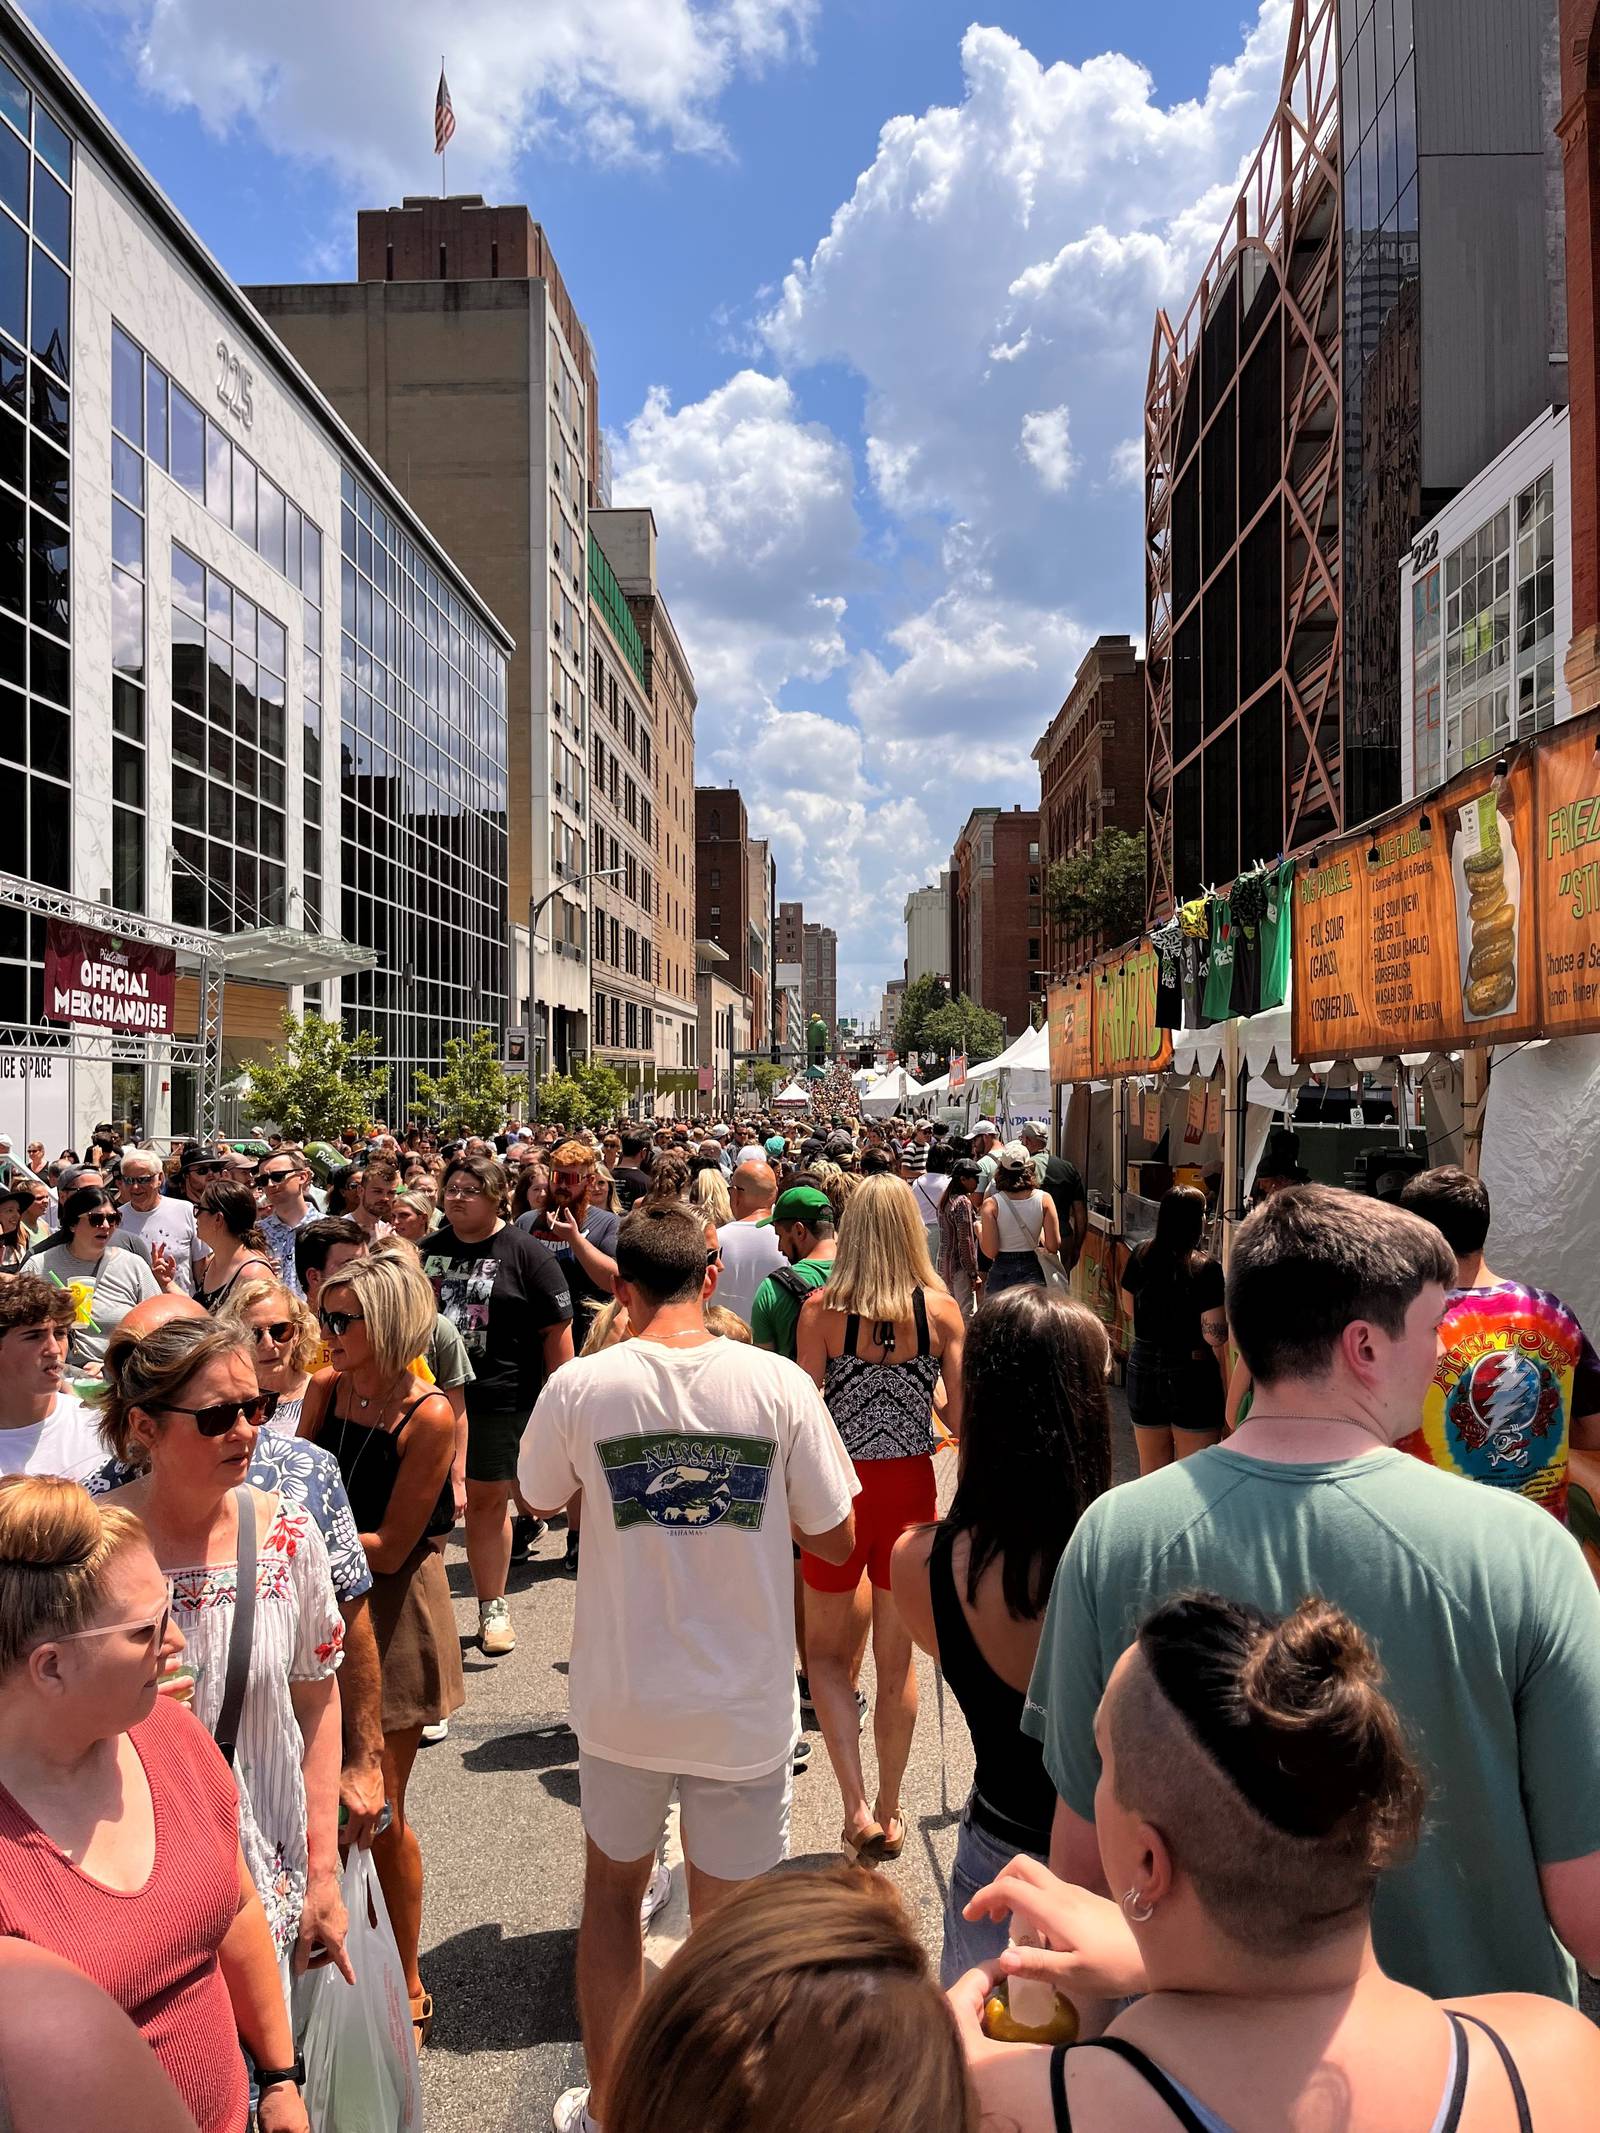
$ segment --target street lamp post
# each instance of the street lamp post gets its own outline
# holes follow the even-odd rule
[[[528,1007],[530,1022],[536,1001],[534,958],[538,918],[546,907],[566,890],[578,888],[597,879],[616,879],[623,874],[624,869],[620,866],[610,869],[589,871],[558,882],[542,896],[530,903],[528,926],[529,968],[529,986]],[[552,1028],[549,1065],[554,1072]]]

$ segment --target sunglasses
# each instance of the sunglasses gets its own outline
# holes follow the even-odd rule
[[[120,1222],[120,1215],[113,1211],[103,1210],[87,1214],[82,1218],[92,1226],[98,1228],[114,1228]]]
[[[285,1182],[299,1175],[299,1171],[293,1168],[274,1171],[259,1170],[255,1175],[262,1184],[269,1184]]]
[[[274,1322],[251,1329],[253,1341],[258,1347],[265,1340],[269,1339],[275,1344],[280,1345],[289,1339],[295,1329],[292,1320]]]
[[[218,1163],[198,1163],[190,1165],[184,1173],[184,1177],[199,1176],[204,1177],[217,1175],[222,1173],[225,1165]]]
[[[271,1418],[278,1404],[278,1394],[269,1392],[259,1394],[247,1401],[234,1400],[213,1404],[197,1410],[173,1406],[164,1408],[161,1412],[185,1415],[195,1420],[199,1434],[207,1439],[221,1437],[234,1427],[236,1422],[242,1420],[247,1427],[257,1427]]]
[[[323,1329],[334,1339],[342,1339],[351,1326],[365,1323],[365,1315],[360,1313],[318,1310],[318,1320]]]
[[[144,1640],[147,1656],[158,1652],[164,1642],[171,1617],[170,1602],[158,1616],[132,1622],[124,1622],[98,1626],[49,1638],[45,1641],[53,1643],[81,1641],[122,1632],[141,1636]]]

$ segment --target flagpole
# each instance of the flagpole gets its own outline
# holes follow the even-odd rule
[[[440,150],[441,170],[441,201],[447,197],[447,149],[442,145]],[[445,57],[441,53],[441,81],[445,78]]]

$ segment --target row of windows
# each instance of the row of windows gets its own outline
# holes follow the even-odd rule
[[[396,602],[425,639],[444,653],[447,664],[463,671],[472,685],[497,711],[504,711],[505,661],[489,632],[415,547],[410,537],[346,470],[342,478],[341,554],[369,580],[379,594]]]
[[[654,1017],[652,1008],[636,1001],[596,990],[593,995],[593,1042],[599,1046],[611,1046],[632,1051],[652,1051],[654,1044]]]
[[[594,709],[606,715],[626,751],[635,756],[644,775],[649,778],[652,772],[653,744],[648,722],[637,714],[634,703],[625,686],[619,686],[618,676],[609,670],[601,652],[597,647],[592,654],[591,698]]]

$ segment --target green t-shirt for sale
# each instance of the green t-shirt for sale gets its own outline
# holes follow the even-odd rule
[[[769,1274],[758,1288],[752,1303],[751,1330],[754,1345],[794,1360],[796,1351],[796,1330],[803,1299],[792,1294]],[[793,1263],[792,1270],[811,1290],[822,1286],[832,1274],[833,1260],[806,1259]]]
[[[1377,1953],[1389,1974],[1433,1997],[1522,1990],[1576,2002],[1576,1967],[1549,1927],[1537,1867],[1600,1851],[1600,1789],[1591,1782],[1595,1742],[1600,1736],[1600,1593],[1574,1540],[1536,1504],[1438,1472],[1393,1450],[1326,1464],[1271,1465],[1221,1445],[1100,1497],[1080,1522],[1056,1575],[1024,1720],[1067,1807],[1091,1821],[1099,1767],[1091,1726],[1106,1680],[1140,1620],[1166,1596],[1205,1588],[1281,1615],[1316,1593],[1344,1608],[1371,1636],[1429,1790],[1424,1833],[1415,1858],[1383,1878],[1373,1919]]]

